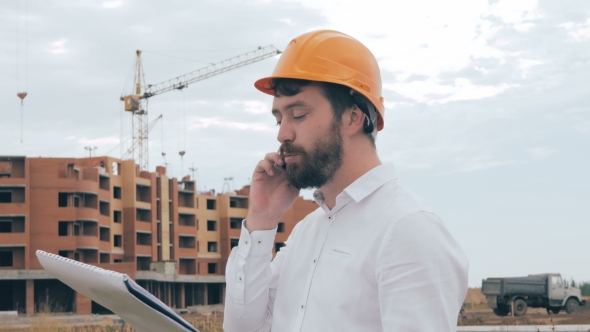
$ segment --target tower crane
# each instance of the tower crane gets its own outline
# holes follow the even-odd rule
[[[147,114],[147,107],[148,99],[154,96],[170,91],[177,90],[181,90],[188,87],[188,85],[223,73],[282,53],[281,51],[271,45],[269,45],[225,60],[157,84],[151,85],[146,85],[144,75],[140,50],[136,50],[136,58],[134,82],[134,89],[131,94],[119,97],[124,103],[124,110],[132,113],[132,130],[133,140],[131,148],[125,155],[132,155],[139,165],[141,170],[148,170],[149,162],[149,148],[148,143],[149,129]]]

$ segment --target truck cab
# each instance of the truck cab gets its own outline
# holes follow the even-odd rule
[[[548,280],[548,303],[547,310],[557,314],[561,309],[565,309],[569,313],[577,312],[580,304],[585,304],[581,296],[581,290],[575,287],[571,287],[567,281],[563,280],[560,274],[550,274]]]

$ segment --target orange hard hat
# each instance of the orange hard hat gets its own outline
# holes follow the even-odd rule
[[[273,95],[274,93],[270,88],[270,81],[274,78],[288,78],[299,79],[340,84],[349,87],[365,97],[374,105],[378,112],[377,129],[382,130],[384,123],[384,109],[381,78],[379,66],[374,56],[369,49],[357,40],[341,32],[330,30],[320,30],[306,33],[295,38],[291,41],[281,56],[274,70],[272,76],[260,79],[255,82],[255,87],[262,92]]]

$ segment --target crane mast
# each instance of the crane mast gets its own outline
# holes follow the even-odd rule
[[[141,170],[148,170],[149,164],[149,133],[150,129],[148,123],[147,103],[149,98],[168,91],[185,89],[190,84],[209,78],[234,69],[263,60],[281,53],[281,51],[271,45],[269,45],[225,60],[200,69],[154,85],[146,85],[145,81],[140,49],[136,51],[136,60],[134,82],[134,89],[132,94],[119,97],[124,103],[124,110],[132,113],[132,125],[133,141],[131,147],[125,155],[132,155]]]

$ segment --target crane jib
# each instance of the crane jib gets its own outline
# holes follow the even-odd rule
[[[237,68],[265,59],[283,53],[274,46],[270,45],[247,53],[233,57],[228,59],[175,78],[156,84],[147,86],[144,93],[139,97],[142,99],[146,99],[165,92],[173,90],[181,90],[189,86],[188,85]]]

